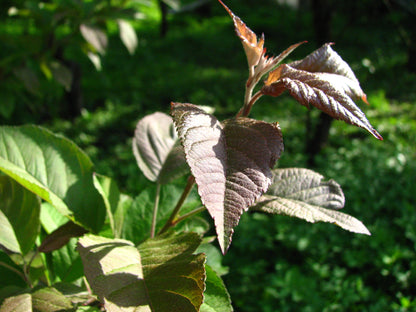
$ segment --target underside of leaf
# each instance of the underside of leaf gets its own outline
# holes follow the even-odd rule
[[[251,206],[267,189],[272,179],[271,170],[283,149],[282,135],[278,125],[245,118],[229,119],[222,124],[213,116],[206,113],[193,104],[172,103],[172,115],[185,151],[187,161],[195,178],[202,201],[215,221],[216,229],[221,250],[225,253],[231,242],[234,227],[238,224],[241,214]]]
[[[350,91],[351,87],[349,79],[340,75],[325,73],[312,73],[290,67],[289,65],[283,64],[274,71],[269,74],[273,76],[267,79],[262,90],[263,94],[274,96],[280,95],[284,90],[288,90],[293,97],[301,104],[307,107],[311,104],[334,118],[343,120],[348,123],[365,129],[378,139],[382,140],[381,135],[373,128],[363,112],[357,106],[350,97]]]

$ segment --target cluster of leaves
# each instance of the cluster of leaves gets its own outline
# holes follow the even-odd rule
[[[72,65],[73,59],[70,54],[85,54],[99,71],[101,67],[101,56],[105,54],[108,45],[107,24],[113,21],[118,26],[120,38],[130,54],[134,53],[138,43],[135,31],[128,21],[135,19],[137,12],[133,1],[60,1],[56,0],[47,2],[31,1],[18,2],[8,9],[8,14],[4,25],[13,24],[19,34],[3,34],[2,38],[1,69],[1,83],[9,87],[0,89],[5,101],[0,110],[0,114],[4,119],[9,120],[19,111],[19,105],[24,102],[31,111],[38,114],[43,112],[42,108],[36,107],[29,103],[31,98],[42,98],[49,86],[56,92],[64,90],[70,92],[74,77]]]
[[[159,112],[145,117],[138,122],[133,143],[133,149],[138,165],[148,179],[156,183],[154,199],[150,199],[149,193],[143,192],[135,199],[120,193],[114,181],[94,173],[91,161],[75,144],[42,128],[31,126],[1,127],[0,170],[7,175],[2,176],[1,238],[3,269],[22,278],[24,285],[11,285],[3,290],[0,311],[14,309],[49,311],[69,310],[98,311],[97,301],[108,311],[232,311],[229,295],[220,277],[224,270],[219,262],[214,260],[218,255],[211,238],[201,238],[208,230],[207,222],[195,215],[206,209],[214,220],[218,241],[223,254],[228,250],[235,227],[244,211],[248,210],[299,217],[310,222],[323,221],[333,223],[353,232],[370,234],[360,221],[337,210],[344,206],[344,196],[340,187],[334,180],[324,181],[322,176],[310,170],[298,168],[273,169],[283,150],[282,134],[278,124],[247,118],[254,103],[263,95],[279,96],[286,88],[302,105],[312,104],[334,117],[366,129],[377,138],[382,139],[352,99],[366,98],[349,66],[327,45],[298,62],[278,65],[299,43],[292,46],[277,57],[266,57],[263,37],[259,39],[247,26],[224,5],[231,16],[247,56],[249,72],[244,103],[236,117],[220,122],[206,108],[191,104],[172,103],[172,118]],[[162,195],[173,180],[190,171],[191,175],[175,205],[167,205]],[[196,182],[202,203],[187,200]],[[69,267],[58,267],[56,260],[63,255],[71,257]],[[76,258],[82,260],[84,271],[80,273],[73,266]],[[71,268],[78,272],[70,278],[71,288],[65,281]],[[265,75],[264,85],[256,90],[258,84]]]

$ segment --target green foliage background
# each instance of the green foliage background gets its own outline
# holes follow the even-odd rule
[[[340,183],[346,195],[345,211],[363,221],[372,233],[371,237],[352,234],[327,224],[313,225],[285,217],[244,214],[233,238],[233,244],[223,261],[229,268],[228,274],[223,277],[237,311],[416,311],[416,214],[415,210],[416,140],[416,74],[406,70],[406,50],[394,25],[401,19],[401,11],[389,12],[376,1],[367,0],[355,5],[356,13],[345,4],[340,4],[332,21],[335,50],[353,67],[371,105],[362,109],[384,138],[383,142],[376,141],[362,130],[337,122],[333,124],[329,143],[317,158],[316,171]],[[51,106],[47,118],[41,118],[27,109],[18,109],[8,118],[2,117],[2,123],[11,124],[42,121],[43,125],[72,139],[89,154],[99,173],[115,178],[123,192],[135,195],[145,189],[148,183],[137,167],[131,149],[131,139],[137,119],[158,110],[168,112],[170,101],[185,102],[214,106],[219,119],[233,115],[242,102],[246,73],[246,61],[240,42],[235,36],[231,21],[219,5],[212,3],[212,13],[207,16],[192,12],[169,16],[168,36],[160,38],[158,31],[159,16],[156,6],[143,7],[146,18],[134,23],[139,39],[139,46],[134,56],[130,56],[110,26],[109,50],[102,60],[103,71],[97,72],[88,61],[75,53],[73,57],[83,65],[84,110],[76,120],[58,119],[54,109],[65,103],[58,86],[48,83],[40,96],[25,95],[25,102],[32,107]],[[292,60],[301,58],[319,46],[313,42],[312,17],[307,7],[296,11],[271,1],[226,1],[227,5],[257,34],[265,32],[267,51],[278,53],[294,42],[309,40],[291,55]],[[306,167],[306,157],[303,152],[305,141],[307,111],[288,96],[277,100],[263,98],[253,109],[252,117],[269,121],[279,121],[285,138],[285,151],[279,163],[280,167]],[[0,23],[2,34],[19,33],[18,26]],[[319,113],[311,110],[311,117],[314,121]],[[21,86],[12,86],[18,92],[23,92]],[[9,103],[3,98],[2,106]]]

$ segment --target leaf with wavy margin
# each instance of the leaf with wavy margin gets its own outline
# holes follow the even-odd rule
[[[335,210],[343,207],[345,199],[340,187],[334,180],[322,181],[323,177],[319,174],[307,169],[291,168],[289,169],[277,169],[273,171],[274,178],[273,183],[266,194],[262,196],[256,204],[250,208],[250,210],[264,212],[274,214],[280,214],[300,218],[312,223],[319,222],[326,222],[333,223],[348,231],[369,235],[371,235],[362,222],[353,217]]]
[[[283,64],[270,73],[262,89],[262,93],[266,95],[279,96],[286,90],[301,104],[307,107],[311,104],[334,118],[343,120],[347,123],[363,128],[369,132],[378,139],[382,140],[381,135],[373,128],[363,112],[359,109],[350,96],[350,80],[344,76],[328,73],[313,73],[293,68],[286,64]]]
[[[234,227],[238,224],[241,214],[259,198],[267,189],[271,182],[272,175],[271,170],[283,149],[283,144],[281,132],[277,123],[272,124],[243,117],[226,120],[222,124],[213,116],[204,112],[195,105],[191,104],[172,103],[172,114],[180,138],[184,147],[186,159],[198,186],[198,191],[202,201],[214,220],[221,250],[224,254],[230,245]]]

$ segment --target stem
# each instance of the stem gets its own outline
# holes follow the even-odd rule
[[[186,219],[203,211],[207,209],[206,208],[205,206],[201,206],[181,216],[180,216],[172,222],[172,226],[174,226],[180,222]]]
[[[166,223],[159,233],[160,234],[161,234],[167,231],[174,223],[174,221],[182,206],[189,194],[195,182],[195,178],[191,175],[188,179],[187,184],[183,192],[167,222]]]
[[[246,88],[244,100],[244,104],[243,106],[237,114],[236,117],[241,117],[241,116],[245,117],[248,116],[254,103],[263,95],[260,91],[256,92],[254,96],[252,95],[255,87],[259,81],[260,77],[255,76],[254,73],[254,67],[249,68],[249,77],[246,84]]]
[[[150,236],[152,239],[155,235],[156,223],[157,219],[157,215],[159,203],[160,197],[160,189],[161,185],[158,181],[157,184],[157,185],[155,198],[153,212],[152,222]]]

